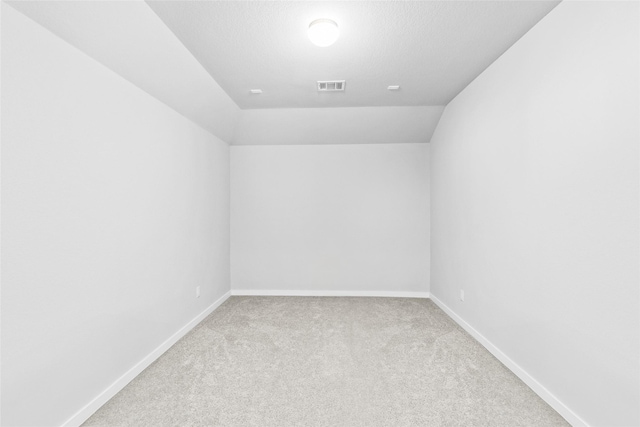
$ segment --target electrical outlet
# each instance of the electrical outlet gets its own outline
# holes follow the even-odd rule
[[[464,292],[464,290],[460,290],[460,300],[463,301],[464,301],[465,297]]]
[[[197,286],[195,290],[196,292],[196,298],[199,298],[200,296],[200,286]]]

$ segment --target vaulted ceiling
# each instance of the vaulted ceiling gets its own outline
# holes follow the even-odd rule
[[[283,108],[445,105],[478,75],[555,6],[559,1],[242,1],[163,1],[149,0],[148,4],[238,105],[242,109],[265,108]],[[319,18],[331,18],[339,24],[340,38],[330,47],[316,47],[307,37],[308,23]],[[346,80],[346,90],[342,93],[318,93],[316,87],[317,80]],[[393,92],[387,90],[388,85],[401,85],[401,90]],[[253,95],[248,91],[255,88],[263,90],[261,95]]]
[[[304,144],[428,142],[447,103],[555,6],[559,1],[526,0],[470,1],[443,0],[425,1],[345,1],[329,2],[307,1],[113,1],[7,1],[10,5],[172,108],[230,144]],[[340,26],[340,37],[334,45],[322,49],[311,44],[306,35],[308,24],[316,18],[332,18]],[[337,93],[317,93],[316,80],[346,79],[346,91]],[[400,91],[387,91],[388,85],[401,85]],[[249,89],[262,89],[262,95],[251,95]]]

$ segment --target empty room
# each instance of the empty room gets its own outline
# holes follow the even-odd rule
[[[1,261],[0,424],[5,427],[215,427],[640,427],[640,1],[521,0],[347,1],[161,1],[151,0],[1,1]]]

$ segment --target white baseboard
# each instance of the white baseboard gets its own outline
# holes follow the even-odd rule
[[[120,391],[130,382],[153,362],[157,359],[181,338],[184,336],[206,317],[230,297],[231,292],[229,291],[216,301],[170,337],[147,356],[119,378],[104,391],[65,422],[61,427],[75,427],[79,426],[98,410],[103,405],[116,394]]]
[[[61,427],[75,427],[79,426],[138,375],[199,323],[232,295],[257,296],[336,296],[369,297],[424,298],[429,298],[466,331],[472,336],[562,416],[574,427],[589,427],[587,423],[576,414],[497,347],[438,299],[427,292],[361,291],[309,291],[287,290],[232,290],[226,293],[215,302],[169,338],[123,375],[104,391],[64,423]]]
[[[407,298],[429,298],[429,292],[414,292],[392,291],[339,291],[297,290],[258,290],[232,289],[230,294],[241,296],[312,296],[335,297],[384,297]]]
[[[570,423],[573,427],[590,427],[587,423],[549,391],[541,384],[491,342],[436,297],[431,294],[430,299],[450,317],[489,351],[494,356],[517,376],[541,398]]]

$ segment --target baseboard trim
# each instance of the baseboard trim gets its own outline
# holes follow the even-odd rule
[[[573,427],[589,427],[589,425],[503,352],[446,305],[436,297],[427,292],[363,291],[310,291],[288,290],[230,290],[170,337],[147,356],[119,378],[110,386],[65,422],[61,427],[78,427],[102,406],[152,363],[156,360],[181,338],[185,335],[223,303],[232,295],[245,296],[320,296],[377,297],[413,298],[429,298],[450,317],[479,342],[502,363],[508,368],[547,403],[569,422]]]
[[[241,296],[312,296],[335,297],[383,297],[406,298],[429,298],[429,292],[414,292],[392,291],[329,291],[307,290],[258,290],[232,289],[230,294]]]
[[[574,427],[590,427],[587,423],[548,390],[540,383],[490,341],[435,296],[431,295],[430,299],[450,317],[467,332],[481,344],[494,356],[517,376],[541,398],[562,416],[568,422]]]
[[[138,375],[172,346],[223,303],[231,296],[231,292],[229,291],[216,301],[170,337],[143,359],[135,365],[119,378],[105,390],[65,422],[61,427],[78,427],[83,423],[111,398],[121,390]]]

